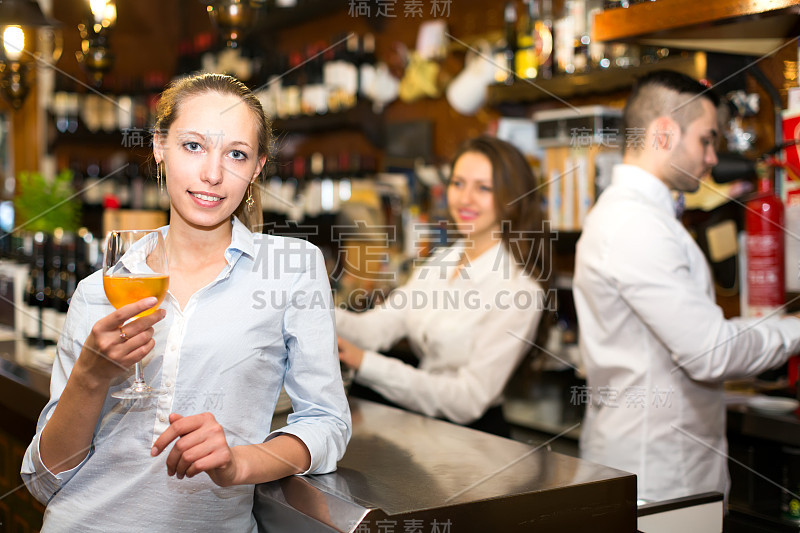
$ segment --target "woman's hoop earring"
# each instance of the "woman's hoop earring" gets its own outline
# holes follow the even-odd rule
[[[246,200],[245,199],[245,203],[248,209],[252,209],[252,208],[254,204],[254,199],[252,195],[252,182],[248,187],[248,196]]]

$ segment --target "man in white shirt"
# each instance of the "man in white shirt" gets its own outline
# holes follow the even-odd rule
[[[700,180],[717,162],[714,144],[718,135],[717,114],[718,98],[699,82],[676,72],[658,71],[641,79],[628,100],[624,114],[626,141],[623,163],[614,169],[611,183],[590,213],[577,246],[574,285],[574,295],[580,329],[580,347],[590,395],[580,445],[583,458],[637,474],[639,499],[657,501],[711,491],[727,493],[728,482],[723,381],[750,376],[781,364],[800,347],[800,321],[795,317],[728,321],[715,303],[713,284],[707,262],[693,239],[677,218],[671,191],[690,192],[698,189]]]

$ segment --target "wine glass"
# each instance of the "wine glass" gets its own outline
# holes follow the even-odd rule
[[[133,317],[131,321],[154,312],[162,302],[167,292],[169,279],[165,244],[161,232],[157,230],[115,230],[107,234],[103,265],[103,286],[110,303],[116,308],[153,296],[159,300],[155,306]],[[152,388],[144,381],[141,362],[136,362],[134,369],[135,377],[132,385],[126,389],[112,393],[112,397],[120,399],[134,399],[155,397],[166,393],[165,390]],[[124,326],[120,329],[123,336]]]

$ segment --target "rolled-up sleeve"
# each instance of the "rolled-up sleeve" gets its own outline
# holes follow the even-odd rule
[[[352,431],[351,417],[343,386],[338,358],[331,291],[321,251],[309,243],[303,251],[304,263],[303,272],[297,276],[292,286],[290,302],[284,318],[284,337],[288,350],[284,387],[292,402],[293,412],[289,415],[286,426],[270,434],[269,439],[279,433],[291,434],[301,439],[310,452],[311,466],[305,473],[327,473],[335,470],[337,461],[343,456]]]
[[[37,433],[32,442],[26,451],[23,461],[21,473],[24,482],[31,494],[44,505],[79,471],[92,455],[93,447],[89,451],[81,463],[69,470],[54,474],[42,463],[39,451],[39,438],[41,431],[37,429]]]

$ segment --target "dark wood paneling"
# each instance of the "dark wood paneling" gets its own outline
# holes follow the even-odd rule
[[[627,9],[618,9],[608,10],[596,17],[592,39],[603,41],[617,40],[679,28],[683,28],[772,11],[795,6],[798,0],[707,0],[700,2],[693,0],[663,0],[656,3],[646,2],[634,5]]]

